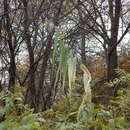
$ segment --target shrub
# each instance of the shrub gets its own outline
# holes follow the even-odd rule
[[[7,90],[3,90],[0,94],[0,122],[1,120],[0,126],[0,130],[38,130],[42,130],[42,127],[40,126],[40,122],[42,122],[45,120],[39,117],[41,116],[38,114],[34,114],[32,109],[29,109],[27,105],[24,105],[24,98],[21,92],[21,88],[20,87],[16,87],[14,93],[11,93],[11,92]]]

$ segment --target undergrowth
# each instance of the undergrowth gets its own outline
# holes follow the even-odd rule
[[[44,118],[40,118],[40,114],[36,113],[37,114],[33,113],[33,109],[28,108],[28,106],[26,105],[24,105],[24,98],[22,94],[21,88],[20,87],[16,87],[14,93],[11,93],[11,92],[7,90],[3,90],[0,94],[0,130],[42,130],[42,127],[40,125],[44,120]]]
[[[117,95],[114,99],[115,100],[111,100],[111,104],[107,107],[100,104],[98,105],[93,104],[90,100],[86,99],[85,98],[84,103],[82,104],[85,93],[84,95],[83,95],[79,93],[73,93],[69,94],[66,96],[62,96],[60,102],[59,100],[59,104],[55,104],[54,108],[40,113],[33,113],[33,110],[27,107],[29,106],[25,105],[24,104],[24,98],[21,92],[21,91],[20,87],[16,87],[15,90],[14,94],[13,94],[7,90],[3,90],[0,94],[0,130],[129,130],[130,126],[130,90],[129,88],[130,74],[125,72],[121,70],[118,70],[119,78],[114,81],[114,83],[109,83],[109,86],[112,87],[114,86],[118,84],[118,86],[122,84],[127,84],[127,88],[123,87],[118,90]],[[82,105],[82,109],[78,110],[81,106],[81,103]]]

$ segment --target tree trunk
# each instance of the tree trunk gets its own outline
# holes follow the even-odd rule
[[[44,96],[44,88],[45,74],[47,66],[48,59],[50,58],[52,43],[53,45],[52,38],[54,34],[55,29],[53,29],[51,33],[49,35],[47,39],[47,44],[44,54],[42,63],[41,67],[42,66],[40,75],[38,88],[36,96],[36,100],[37,106],[36,110],[37,112],[41,109],[45,109],[44,110],[46,109],[46,102]],[[42,108],[40,108],[40,106],[42,103]]]
[[[121,8],[121,0],[115,0],[114,2],[111,0],[108,1],[109,5],[109,11],[111,23],[111,36],[108,46],[108,54],[107,58],[108,66],[108,76],[107,74],[108,81],[113,80],[116,76],[115,70],[118,66],[117,50],[117,45],[115,47],[116,42],[117,44],[118,39],[119,22],[120,18]],[[115,3],[115,7],[114,9],[114,4]]]
[[[107,81],[110,82],[108,81],[113,81],[114,77],[115,79],[117,75],[116,74],[115,68],[116,70],[118,66],[117,48],[118,47],[114,47],[112,51],[111,52],[111,47],[113,46],[108,45],[108,49],[107,60]],[[110,87],[108,90],[109,97],[110,96],[114,96],[115,94],[115,89],[112,88],[114,87]]]
[[[4,6],[5,20],[6,25],[5,23],[5,29],[7,32],[7,41],[6,41],[9,48],[9,56],[10,60],[9,63],[10,61],[9,68],[9,82],[8,86],[9,90],[13,92],[15,85],[16,71],[15,56],[15,49],[14,44],[12,40],[13,35],[11,30],[12,26],[12,25],[9,14],[8,11],[9,13],[9,4],[7,0],[4,0]]]
[[[115,78],[116,74],[115,74],[115,70],[118,67],[117,48],[116,47],[113,49],[113,51],[110,52],[109,54],[109,51],[108,51],[108,56],[107,56],[107,78],[108,78],[108,81],[113,80]],[[109,46],[108,48],[110,48]],[[109,49],[108,50],[109,50]]]
[[[82,62],[85,66],[86,64],[86,57],[85,44],[85,34],[83,33],[81,37],[81,56]]]
[[[13,92],[15,85],[16,71],[15,57],[12,53],[11,55],[12,55],[10,59],[10,63],[9,72],[9,90]]]
[[[31,108],[37,109],[36,108],[36,102],[35,98],[36,100],[36,95],[35,82],[35,71],[32,69],[29,75],[29,80],[28,78],[29,82],[27,92],[26,91],[25,103],[29,104]]]
[[[25,103],[28,103],[32,108],[36,109],[36,102],[35,98],[36,98],[35,81],[35,68],[34,64],[35,60],[34,62],[34,57],[33,46],[31,42],[31,37],[29,29],[30,24],[30,20],[29,19],[27,7],[28,7],[28,2],[27,0],[23,0],[24,10],[24,28],[25,32],[24,37],[25,38],[28,51],[29,57],[30,71],[28,81],[29,79],[28,89],[26,94]]]

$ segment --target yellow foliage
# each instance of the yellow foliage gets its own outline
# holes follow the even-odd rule
[[[69,0],[65,0],[63,3],[63,6],[67,8],[72,6],[72,4]]]

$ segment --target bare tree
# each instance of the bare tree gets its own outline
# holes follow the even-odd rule
[[[7,65],[9,69],[8,68],[9,76],[9,90],[13,91],[16,83],[16,57],[20,47],[21,43],[18,34],[19,36],[19,30],[21,21],[21,17],[17,18],[15,17],[20,13],[16,10],[19,10],[20,4],[15,1],[11,0],[13,1],[4,0],[3,2],[4,8],[4,12],[1,17],[2,17],[1,24],[1,40],[3,47],[4,45],[4,50],[2,51],[5,51],[7,55],[5,55],[8,64],[5,65]]]
[[[122,16],[122,8],[123,8],[122,4],[123,4],[121,0],[111,0],[105,1],[105,5],[104,6],[102,2],[98,2],[95,0],[91,0],[87,2],[89,4],[82,4],[82,5],[80,9],[81,11],[84,15],[84,22],[86,26],[86,31],[90,33],[92,35],[99,41],[100,41],[106,53],[107,69],[107,76],[108,80],[112,80],[115,76],[115,70],[118,66],[117,53],[117,46],[122,40],[129,30],[130,26],[130,22],[124,30],[123,34],[119,37],[119,32],[121,21],[120,23]],[[81,2],[80,0],[79,3]]]

